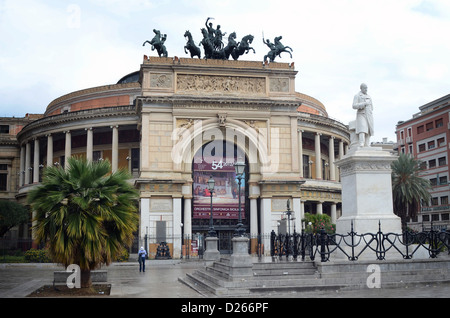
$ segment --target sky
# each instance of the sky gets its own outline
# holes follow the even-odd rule
[[[277,36],[283,36],[281,43],[293,49],[292,58],[285,52],[275,62],[296,63],[296,91],[312,96],[324,104],[330,117],[346,124],[356,118],[356,111],[352,109],[353,96],[359,92],[360,83],[366,83],[374,106],[375,135],[370,140],[381,141],[385,137],[395,142],[395,126],[398,121],[410,119],[425,104],[450,93],[450,0],[292,0],[267,1],[263,0],[94,0],[88,1],[66,0],[0,0],[0,117],[23,117],[28,113],[43,113],[50,102],[63,95],[77,90],[116,83],[122,76],[139,70],[144,55],[158,56],[144,41],[153,39],[154,28],[167,35],[166,45],[169,56],[188,57],[183,48],[186,43],[183,32],[190,30],[197,44],[202,38],[200,30],[209,16],[215,26],[220,25],[223,32],[236,32],[238,41],[247,34],[254,34],[253,46],[256,52],[243,56],[241,60],[262,61],[269,48],[262,43],[263,36],[272,41]]]

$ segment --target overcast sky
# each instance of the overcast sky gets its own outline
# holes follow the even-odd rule
[[[238,40],[249,33],[256,37],[253,43],[256,53],[250,53],[240,59],[261,61],[269,49],[262,43],[262,35],[271,40],[277,36],[283,36],[282,43],[293,48],[292,60],[285,52],[277,62],[294,62],[297,72],[296,91],[307,94],[319,100],[326,106],[329,116],[345,124],[355,118],[355,112],[350,105],[362,82],[367,83],[374,104],[375,134],[371,141],[381,141],[383,137],[395,141],[395,126],[398,121],[410,119],[420,106],[450,93],[450,0],[317,0],[313,1],[299,0],[288,1],[242,0],[93,0],[89,1],[35,0],[0,0],[0,116],[22,117],[27,113],[43,113],[50,102],[62,95],[81,89],[116,83],[122,76],[138,70],[145,54],[157,56],[156,51],[151,51],[149,45],[142,47],[143,41],[153,39],[153,28],[167,34],[166,46],[169,56],[190,57],[182,50],[185,44],[184,31],[190,30],[198,44],[202,37],[200,31],[207,17],[213,17],[214,26],[221,25],[222,32],[236,32]]]

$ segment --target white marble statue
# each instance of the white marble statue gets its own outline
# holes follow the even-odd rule
[[[372,101],[371,97],[367,93],[367,85],[363,83],[360,86],[361,91],[355,95],[353,102],[353,109],[357,109],[357,113],[355,125],[355,132],[358,139],[358,145],[361,147],[370,147],[370,137],[374,135],[373,112],[373,108]]]

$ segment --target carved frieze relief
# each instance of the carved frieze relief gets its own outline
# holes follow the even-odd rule
[[[224,76],[207,75],[177,74],[177,91],[192,94],[218,93],[225,94],[241,94],[260,95],[264,95],[266,91],[265,86],[265,78],[255,77]]]
[[[280,92],[287,93],[290,91],[289,82],[289,78],[273,78],[271,79],[270,80],[270,91],[273,92]]]
[[[150,76],[150,87],[155,88],[172,88],[173,77],[172,74],[164,74],[152,73]]]

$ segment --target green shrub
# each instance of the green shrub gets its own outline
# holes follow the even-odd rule
[[[326,233],[331,234],[335,233],[336,225],[331,223],[331,217],[325,214],[315,214],[305,213],[305,216],[303,220],[305,223],[305,232],[308,233],[319,233],[322,228],[324,228],[326,232]]]
[[[32,263],[47,263],[51,262],[51,260],[48,254],[48,251],[44,249],[31,249],[25,252],[25,261]]]

